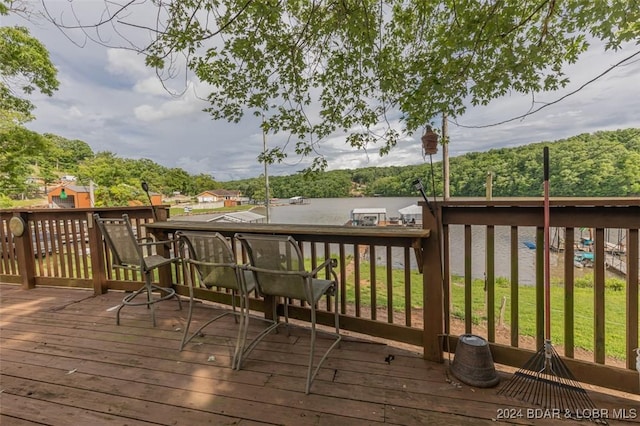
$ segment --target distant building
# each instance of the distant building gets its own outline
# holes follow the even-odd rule
[[[49,191],[48,196],[48,202],[51,207],[56,208],[91,208],[91,201],[90,186],[65,185],[67,186],[59,186]]]
[[[219,190],[211,190],[205,191],[201,193],[196,196],[198,203],[208,203],[224,201],[238,201],[240,197],[240,191],[234,190],[227,190],[221,189]]]

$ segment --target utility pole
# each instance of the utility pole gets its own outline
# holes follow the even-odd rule
[[[448,126],[447,115],[443,111],[442,118],[442,136],[443,158],[443,196],[444,200],[448,200],[450,197],[449,164],[448,141],[449,143],[448,132]]]
[[[268,169],[266,155],[267,148],[266,141],[266,133],[264,129],[264,115],[262,120],[263,126],[262,125],[263,140],[263,157],[264,165],[265,187],[265,198],[266,218],[266,222],[270,224],[270,216],[269,211],[270,203],[269,184]]]

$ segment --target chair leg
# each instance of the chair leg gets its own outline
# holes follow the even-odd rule
[[[311,307],[311,342],[306,386],[305,393],[309,395],[310,391],[311,385],[317,374],[320,368],[332,350],[339,345],[342,337],[339,332],[338,294],[337,288],[335,294],[334,314],[336,331],[335,334],[336,339],[326,351],[313,370],[313,361],[315,353],[315,344],[317,331],[316,328],[316,314],[315,305]]]
[[[120,325],[120,312],[122,308],[128,305],[132,305],[131,301],[136,298],[139,294],[146,290],[146,286],[144,286],[130,294],[125,297],[122,302],[119,306],[116,312],[116,320],[117,325]]]
[[[232,369],[239,370],[239,366],[241,362],[242,354],[246,340],[247,332],[249,321],[248,298],[248,294],[240,295],[240,316],[239,327],[232,362]]]
[[[118,308],[116,312],[116,324],[120,326],[120,312],[123,307],[128,306],[140,306],[144,305],[151,310],[152,321],[154,328],[156,325],[155,312],[154,305],[155,303],[176,297],[181,311],[182,309],[181,299],[174,289],[162,287],[152,284],[150,274],[145,274],[145,285],[139,289],[123,298],[122,304]],[[134,301],[144,291],[147,300],[138,302]],[[154,290],[158,290],[161,294],[159,298],[154,300],[152,294]],[[163,292],[165,295],[161,296]]]
[[[235,318],[238,314],[235,310],[231,312],[225,312],[209,320],[203,324],[189,336],[189,331],[193,315],[194,299],[195,301],[194,294],[192,285],[189,285],[189,310],[187,320],[179,350],[182,351],[188,342],[192,340],[196,336],[200,335],[203,329],[215,321],[227,315],[233,315]],[[234,355],[232,359],[232,369],[235,368],[236,356],[238,350],[239,336],[242,331],[243,321],[241,317],[240,324],[240,328],[238,332],[239,334],[236,340],[236,345],[234,351]],[[242,309],[240,313],[242,315]]]
[[[192,318],[194,300],[194,296],[193,289],[192,285],[189,285],[189,308],[188,313],[187,320],[183,334],[183,338],[182,339],[179,350],[182,351],[189,339],[187,339],[188,333],[190,326]]]
[[[153,327],[156,327],[155,308],[155,302],[153,301],[152,292],[153,290],[151,282],[151,276],[148,271],[145,275],[145,284],[147,292],[147,301],[148,305],[147,306],[151,311],[152,321]]]
[[[311,342],[309,354],[309,361],[307,375],[307,379],[305,389],[305,394],[309,394],[310,390],[311,382],[313,380],[312,373],[314,354],[315,350],[316,330],[316,322],[315,307],[312,306],[311,313]]]

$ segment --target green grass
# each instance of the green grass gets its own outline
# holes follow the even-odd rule
[[[625,343],[626,294],[624,290],[624,282],[618,279],[608,280],[605,292],[605,349],[607,356],[625,359]],[[585,284],[589,277],[585,277],[575,284],[574,293],[574,346],[590,351],[594,351],[594,292],[592,287]],[[518,286],[519,305],[518,314],[519,330],[521,335],[536,336],[535,286]],[[564,289],[562,283],[554,283],[551,287],[551,337],[554,344],[563,345],[566,340],[564,333],[565,314]],[[472,313],[474,322],[486,321],[486,310],[484,284],[484,280],[474,280],[472,284]],[[504,296],[506,303],[504,323],[510,326],[511,299],[509,282],[504,279],[498,279],[495,288],[495,318],[497,323],[500,316],[500,307]],[[451,312],[454,317],[464,318],[464,287],[462,277],[452,278],[451,299]]]
[[[626,355],[625,323],[626,315],[626,302],[625,281],[616,278],[607,280],[605,290],[605,352],[607,356],[624,359]],[[592,287],[593,275],[576,280],[574,291],[574,347],[594,351],[594,292]],[[518,318],[520,335],[536,337],[535,287],[520,285],[518,289],[519,301]],[[564,334],[564,288],[561,282],[554,282],[551,287],[551,332],[552,342],[557,345],[564,345],[566,341]],[[511,326],[511,292],[509,280],[502,278],[497,278],[495,286],[495,320],[498,325],[502,298],[506,300],[503,322],[506,326]],[[484,280],[478,279],[472,282],[472,320],[476,325],[487,321]],[[452,276],[451,293],[451,316],[464,320],[464,278]],[[405,312],[404,270],[393,270],[392,304],[394,311]],[[364,307],[371,307],[370,266],[364,261],[360,266],[360,304]],[[388,306],[386,268],[376,267],[376,303],[378,307]],[[410,293],[412,308],[423,308],[422,275],[412,270]],[[356,303],[356,292],[353,273],[347,276],[346,295],[348,303]]]
[[[404,270],[392,269],[392,306],[395,311],[405,312],[405,299]],[[383,307],[387,306],[388,300],[386,268],[380,267],[376,267],[376,303],[378,307]],[[423,302],[422,280],[422,275],[415,271],[411,271],[410,299],[412,308],[422,308]],[[348,303],[354,303],[356,299],[356,291],[353,274],[348,276],[346,286],[346,295]],[[371,306],[371,286],[361,284],[360,289],[360,302],[362,306]],[[360,280],[369,283],[371,270],[369,263],[360,263]]]

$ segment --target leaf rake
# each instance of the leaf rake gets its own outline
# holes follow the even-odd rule
[[[544,344],[526,364],[514,373],[509,381],[499,390],[498,394],[514,398],[540,406],[546,409],[557,410],[563,418],[593,418],[589,415],[595,412],[596,408],[586,392],[567,367],[552,345],[551,340],[550,307],[550,256],[549,213],[549,148],[545,146],[543,151],[544,163],[544,292],[545,338]],[[593,419],[605,424],[604,419]]]

